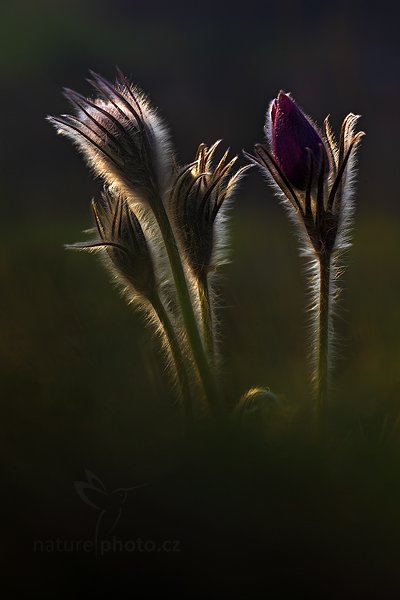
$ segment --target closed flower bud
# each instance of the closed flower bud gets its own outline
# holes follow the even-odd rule
[[[73,249],[80,249],[87,250],[103,249],[108,253],[109,265],[117,278],[141,296],[149,300],[153,299],[157,289],[156,279],[151,254],[143,231],[138,219],[126,201],[122,199],[120,195],[109,189],[105,189],[100,201],[92,201],[92,208],[98,233],[99,239],[92,242],[74,244],[66,247]]]
[[[280,92],[277,98],[272,101],[267,122],[267,144],[255,144],[255,157],[245,153],[252,162],[260,165],[276,186],[281,198],[290,208],[290,212],[299,224],[302,235],[306,233],[305,239],[307,252],[315,253],[319,256],[329,257],[336,250],[345,249],[347,242],[349,226],[351,222],[355,151],[364,132],[355,133],[355,127],[359,117],[350,113],[343,122],[338,144],[335,139],[327,118],[324,122],[324,130],[321,134],[308,118],[287,94]]]
[[[118,70],[115,86],[94,72],[90,81],[97,93],[97,98],[88,99],[69,89],[64,90],[65,95],[75,109],[75,115],[63,115],[59,117],[48,117],[49,122],[57,129],[58,133],[71,139],[82,153],[96,175],[101,177],[108,185],[117,186],[130,201],[143,202],[153,205],[161,198],[167,186],[172,167],[172,156],[169,140],[164,126],[144,95],[138,88],[131,85],[122,73]]]
[[[238,157],[227,160],[228,151],[224,154],[216,166],[211,163],[219,141],[210,148],[201,143],[198,149],[195,162],[183,168],[177,177],[172,188],[170,205],[178,235],[188,263],[195,277],[200,278],[206,276],[211,267],[212,260],[215,253],[215,239],[214,224],[224,202],[231,197],[236,186],[249,166],[242,167],[232,174],[232,170]]]
[[[356,149],[364,133],[355,131],[358,117],[350,112],[343,121],[338,142],[337,142],[326,117],[322,134],[318,130],[287,94],[280,92],[277,99],[272,101],[267,122],[267,143],[255,145],[255,156],[247,155],[252,162],[258,164],[267,175],[296,225],[302,241],[302,254],[309,259],[308,272],[312,300],[310,310],[313,336],[312,343],[313,375],[317,400],[318,412],[324,406],[328,395],[334,332],[332,315],[339,292],[337,282],[344,267],[343,256],[350,243],[350,231],[352,220]]]
[[[327,165],[326,154],[323,141],[316,129],[290,96],[281,91],[278,96],[271,104],[269,117],[270,121],[269,125],[272,144],[272,152],[283,173],[292,185],[299,189],[304,190],[306,186],[309,167],[308,149],[312,152],[315,165],[321,161],[321,153],[324,153],[325,165]]]
[[[235,410],[234,415],[237,424],[253,430],[259,430],[264,434],[268,425],[277,424],[277,417],[284,417],[286,412],[284,404],[279,397],[268,388],[256,387],[248,390],[241,398]]]

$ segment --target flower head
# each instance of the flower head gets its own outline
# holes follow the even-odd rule
[[[325,152],[323,141],[316,129],[290,96],[281,91],[278,96],[271,104],[269,117],[273,156],[288,180],[296,187],[305,190],[308,172],[308,149],[313,153],[314,163],[318,164],[321,159],[321,155]]]
[[[91,250],[102,249],[106,251],[109,261],[109,265],[116,276],[131,288],[139,295],[150,300],[154,297],[157,287],[153,262],[146,238],[138,219],[126,201],[111,188],[105,188],[100,201],[92,200],[92,208],[99,239],[86,243],[79,243],[67,246],[68,248],[82,250]]]
[[[339,143],[337,143],[330,127],[327,117],[324,122],[324,133],[319,133],[317,129],[288,95],[281,91],[277,98],[272,102],[267,120],[268,143],[255,145],[255,156],[247,155],[253,163],[260,165],[276,186],[283,201],[301,227],[301,231],[306,233],[306,247],[311,243],[312,251],[319,255],[329,256],[336,250],[345,248],[348,229],[352,212],[352,201],[355,151],[364,132],[355,133],[355,126],[359,117],[350,113],[343,121]]]
[[[118,69],[115,86],[101,76],[91,72],[92,78],[89,82],[97,92],[95,99],[89,99],[69,89],[64,89],[64,94],[74,108],[75,114],[47,118],[60,134],[70,138],[82,153],[96,175],[101,177],[107,185],[117,187],[130,200],[152,204],[164,194],[172,166],[172,157],[169,140],[164,126],[144,95],[138,88],[131,85]]]
[[[195,277],[200,278],[206,275],[211,267],[211,263],[215,248],[215,241],[214,224],[224,202],[232,196],[233,192],[249,165],[241,168],[232,175],[232,170],[238,157],[228,160],[228,151],[222,156],[217,165],[213,167],[212,160],[216,149],[219,144],[219,140],[209,148],[202,144],[198,147],[195,161],[186,166],[179,172],[173,185],[171,193],[170,206],[179,238],[184,250],[187,261]]]

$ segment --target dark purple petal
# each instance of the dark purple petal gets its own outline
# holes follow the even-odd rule
[[[311,150],[315,158],[315,164],[320,164],[321,156],[321,149],[325,153],[323,142],[319,134],[296,104],[288,95],[281,91],[276,99],[272,102],[270,116],[271,120],[272,148],[274,157],[288,180],[299,189],[304,190],[306,186],[308,169],[308,160],[307,147]],[[329,163],[325,159],[325,164]]]

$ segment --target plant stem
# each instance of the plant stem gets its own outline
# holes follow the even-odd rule
[[[211,363],[215,365],[215,346],[213,324],[213,317],[207,275],[206,275],[201,278],[197,279],[198,290],[200,301],[200,306],[203,325],[205,347]]]
[[[191,430],[193,421],[191,392],[186,370],[184,358],[172,323],[164,306],[159,296],[157,294],[151,301],[152,305],[163,328],[167,339],[172,356],[174,361],[182,395],[184,420],[187,434]]]
[[[199,373],[210,408],[213,412],[216,418],[221,421],[223,417],[223,408],[220,402],[218,388],[210,365],[208,361],[198,328],[187,283],[181,259],[174,234],[167,214],[163,204],[160,200],[154,209],[154,213],[162,235],[169,259],[175,283],[177,294],[188,339]]]
[[[330,345],[331,327],[331,298],[330,294],[331,278],[331,256],[322,254],[318,257],[319,263],[319,290],[318,323],[317,336],[318,334],[317,349],[316,379],[317,387],[317,411],[320,416],[325,409],[328,395],[329,383]]]

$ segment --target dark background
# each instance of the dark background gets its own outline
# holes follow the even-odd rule
[[[112,79],[116,65],[143,88],[169,125],[179,161],[190,162],[200,141],[210,144],[218,138],[236,154],[260,141],[267,105],[280,89],[291,91],[300,105],[320,124],[328,112],[337,131],[347,112],[362,114],[361,127],[368,133],[360,151],[356,222],[338,325],[342,343],[335,384],[335,398],[357,420],[379,424],[385,406],[396,407],[400,390],[399,237],[398,150],[400,93],[398,28],[399,10],[396,2],[247,1],[239,5],[221,3],[53,1],[2,1],[0,22],[1,116],[0,321],[1,456],[4,488],[4,575],[67,574],[87,567],[84,557],[32,553],[33,539],[92,539],[97,516],[75,493],[73,481],[85,479],[84,468],[92,470],[112,489],[151,480],[155,473],[166,473],[171,460],[170,444],[179,434],[178,416],[161,358],[140,317],[120,299],[99,262],[93,256],[65,252],[62,244],[83,239],[81,231],[91,226],[89,201],[100,189],[73,148],[45,123],[45,116],[69,111],[60,91],[63,85],[89,95],[88,68]],[[284,214],[259,173],[253,169],[240,188],[232,215],[232,263],[222,271],[220,312],[226,395],[232,403],[251,385],[266,385],[295,404],[309,395],[305,320],[306,292],[295,238]],[[143,524],[134,524],[135,533],[145,538],[176,535],[175,522],[160,498],[152,503]],[[169,571],[166,565],[132,558],[133,573]],[[162,534],[149,525],[152,510],[165,529]]]

